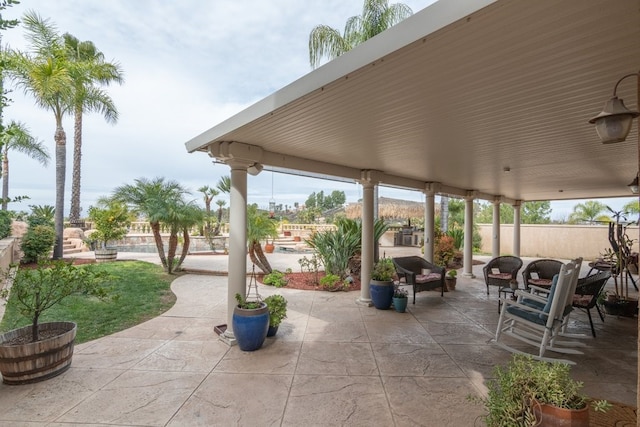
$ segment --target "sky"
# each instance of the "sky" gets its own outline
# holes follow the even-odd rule
[[[227,165],[216,164],[204,153],[186,153],[185,142],[310,72],[308,53],[308,35],[316,24],[325,24],[342,31],[347,18],[361,13],[363,0],[179,0],[22,0],[19,4],[2,11],[4,19],[20,18],[25,11],[33,10],[56,26],[60,34],[67,32],[84,41],[90,39],[109,61],[119,63],[124,72],[124,84],[106,88],[120,113],[116,125],[109,124],[98,114],[85,114],[83,121],[83,143],[81,203],[83,217],[99,197],[109,195],[117,186],[133,183],[135,179],[161,177],[177,181],[190,190],[195,201],[203,198],[196,190],[206,184],[214,188],[221,176],[230,175]],[[32,134],[47,146],[52,160],[46,168],[21,153],[9,152],[9,197],[28,196],[28,200],[8,205],[11,210],[30,211],[29,205],[55,205],[55,158],[53,137],[55,129],[53,113],[36,107],[32,98],[15,89],[9,96],[14,101],[4,112],[4,124],[14,120],[25,123]],[[248,201],[266,209],[271,200],[284,205],[303,204],[311,192],[340,190],[345,192],[348,202],[354,202],[363,196],[359,184],[313,179],[264,171],[248,180]],[[67,136],[67,170],[65,200],[65,217],[69,214],[73,145],[73,118],[68,116],[63,123]],[[2,43],[16,49],[27,49],[22,27],[18,26],[2,33]],[[417,201],[425,200],[422,192],[381,187],[378,195]],[[552,220],[566,219],[577,201],[552,202]],[[427,7],[434,0],[405,0],[415,13]],[[616,210],[633,198],[601,200]]]

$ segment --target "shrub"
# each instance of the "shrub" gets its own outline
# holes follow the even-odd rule
[[[25,263],[32,263],[48,257],[50,252],[53,248],[56,236],[54,228],[46,225],[37,225],[32,227],[30,226],[27,231],[22,240],[21,249],[24,254],[22,262]]]
[[[11,228],[12,220],[11,215],[8,211],[4,210],[0,210],[0,239],[3,239],[7,237],[11,234]]]
[[[455,243],[453,238],[446,235],[442,235],[435,239],[434,254],[434,260],[435,264],[441,266],[446,267],[449,263],[454,257],[456,252]]]
[[[280,288],[286,286],[288,282],[285,276],[285,274],[278,270],[274,269],[271,273],[264,276],[263,280],[263,284],[268,285],[275,286],[273,287]]]
[[[39,225],[45,225],[54,228],[54,221],[55,207],[48,205],[32,205],[28,206],[32,209],[32,213],[28,216],[27,221],[30,228]]]
[[[320,279],[320,284],[323,290],[328,291],[349,290],[349,285],[343,282],[339,276],[331,274],[329,274]]]

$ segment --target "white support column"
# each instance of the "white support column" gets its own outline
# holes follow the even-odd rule
[[[424,229],[424,258],[433,264],[434,254],[435,213],[435,203],[436,183],[427,183],[424,191],[425,195]]]
[[[231,185],[230,193],[229,248],[228,271],[227,314],[227,328],[223,336],[230,340],[234,340],[232,325],[232,318],[234,309],[237,303],[235,299],[236,292],[245,297],[247,281],[247,169],[251,164],[243,161],[229,160],[227,162],[231,169],[230,181]]]
[[[514,211],[513,244],[513,255],[520,258],[521,244],[521,202],[519,199],[513,206]]]
[[[380,172],[373,170],[363,170],[361,173],[361,178],[360,182],[363,187],[362,219],[361,254],[361,294],[357,301],[358,304],[371,306],[370,285],[371,274],[374,263],[374,200],[375,188],[380,181]]]
[[[473,204],[475,197],[475,192],[469,190],[465,199],[465,208],[464,231],[464,244],[463,267],[463,277],[475,278],[472,270],[473,262]]]
[[[501,199],[496,197],[493,202],[493,212],[492,235],[492,257],[495,258],[500,256],[500,209]]]

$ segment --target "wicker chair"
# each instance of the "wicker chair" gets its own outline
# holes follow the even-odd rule
[[[406,257],[400,257],[392,258],[399,279],[404,281],[413,288],[413,304],[415,304],[415,297],[416,293],[428,290],[441,289],[441,296],[444,296],[445,282],[445,268],[436,266],[419,256],[408,256]],[[431,273],[426,275],[422,275],[423,269],[430,269]]]
[[[526,266],[522,274],[524,287],[528,289],[530,285],[547,288],[549,288],[554,275],[558,274],[563,264],[562,262],[552,259],[539,259],[533,261]]]
[[[483,268],[484,277],[487,290],[487,295],[489,295],[489,286],[509,287],[511,281],[516,280],[518,272],[523,264],[522,260],[518,257],[512,256],[499,256],[489,261]],[[494,271],[495,268],[499,271]]]

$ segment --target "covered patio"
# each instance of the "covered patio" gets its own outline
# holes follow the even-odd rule
[[[496,291],[487,297],[482,279],[460,278],[456,290],[441,297],[439,292],[422,292],[406,314],[353,304],[356,292],[318,292],[259,286],[262,297],[278,292],[289,300],[288,315],[275,338],[268,338],[261,350],[245,353],[214,338],[213,326],[226,322],[227,277],[216,275],[186,274],[171,285],[178,298],[174,307],[163,315],[116,334],[76,346],[72,367],[64,374],[40,383],[21,386],[0,385],[0,425],[27,426],[115,425],[120,426],[330,426],[340,425],[369,426],[426,426],[453,427],[482,425],[478,417],[485,413],[482,405],[467,402],[467,396],[481,396],[496,364],[504,364],[512,355],[491,343],[498,319]],[[575,356],[574,377],[584,382],[587,395],[636,406],[636,319],[607,316],[604,323],[596,317],[597,339],[588,338],[589,347],[582,356]],[[184,266],[197,272],[224,270],[226,256],[188,256]],[[296,254],[269,254],[276,268],[297,267]],[[569,331],[590,334],[588,319],[584,313],[576,313]],[[382,248],[390,256],[416,255],[418,248]],[[620,407],[598,426],[614,426],[620,415]],[[159,262],[149,254],[133,254],[129,256]],[[476,277],[482,277],[481,264],[474,266]]]
[[[363,185],[362,290],[357,302],[367,305],[370,300],[367,285],[373,260],[372,230],[375,188],[379,185],[403,187],[425,192],[425,258],[432,259],[435,194],[464,198],[465,202],[465,244],[463,277],[474,277],[471,247],[473,200],[482,199],[494,202],[493,256],[501,253],[498,215],[500,204],[513,205],[515,221],[514,254],[519,256],[520,238],[518,230],[521,203],[527,201],[629,196],[628,184],[636,177],[639,169],[638,131],[636,123],[625,143],[602,144],[589,120],[601,111],[621,76],[640,71],[640,11],[636,0],[605,2],[599,0],[535,1],[517,0],[439,1],[396,26],[294,82],[185,143],[189,152],[202,151],[231,168],[231,228],[228,307],[234,306],[233,294],[244,291],[246,261],[243,256],[247,173],[259,173],[262,168],[356,181]],[[640,80],[635,77],[623,80],[615,93],[636,110]]]

